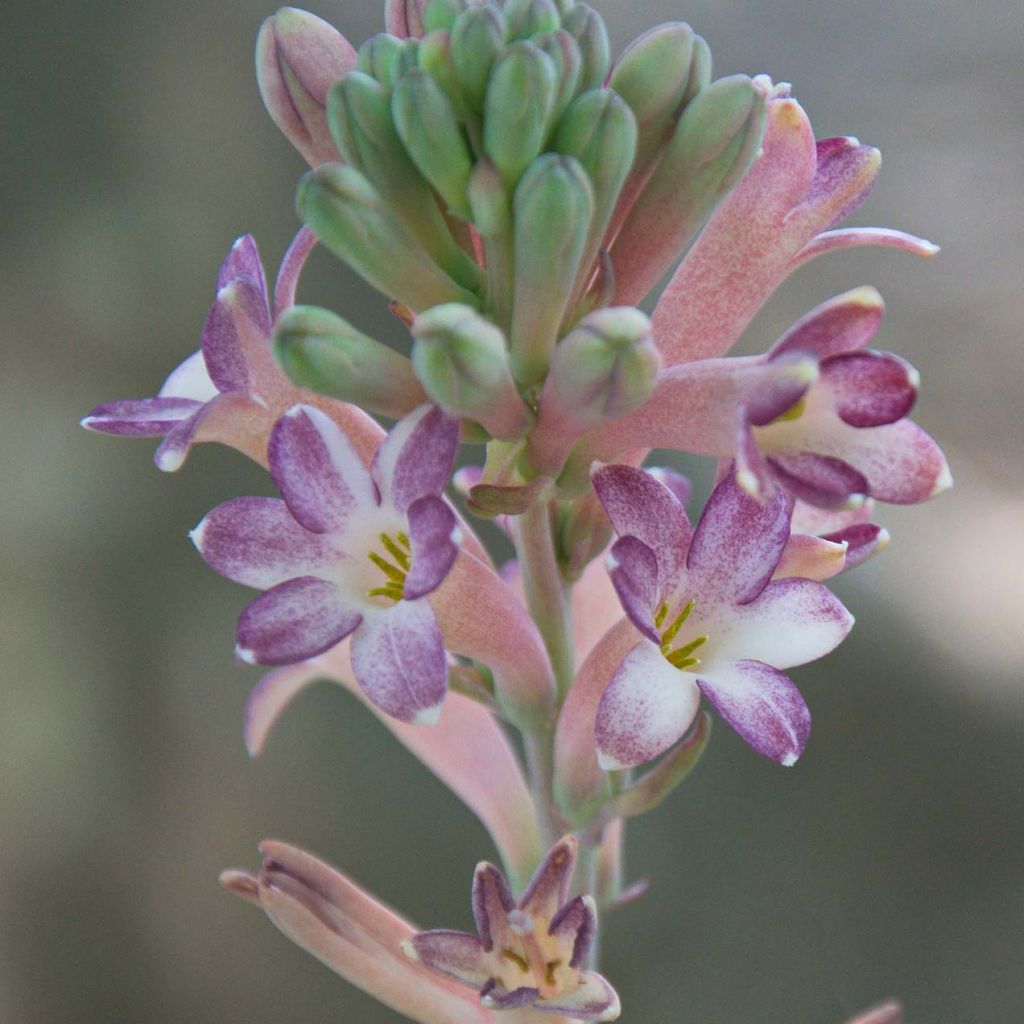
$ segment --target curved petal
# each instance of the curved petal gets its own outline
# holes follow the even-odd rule
[[[834,137],[816,142],[816,168],[814,178],[802,203],[792,211],[788,219],[815,223],[815,232],[831,228],[851,214],[863,203],[877,179],[882,157],[877,149],[862,144],[855,137]]]
[[[276,280],[274,290],[273,313],[275,320],[288,308],[294,304],[299,277],[310,254],[318,241],[314,233],[307,227],[303,226],[295,236],[284,256]]]
[[[621,1012],[619,997],[613,988],[601,975],[591,972],[579,972],[580,983],[577,988],[560,994],[549,999],[539,999],[535,1007],[550,1013],[562,1013],[577,1020],[592,1021],[612,1021],[618,1018]]]
[[[426,601],[403,601],[392,607],[367,615],[353,636],[351,653],[353,670],[360,685],[369,700],[384,712],[404,722],[426,725],[437,722],[447,690],[447,667],[444,646],[434,613]]]
[[[202,336],[202,349],[204,361],[211,380],[221,392],[236,391],[251,392],[258,376],[273,364],[269,344],[271,322],[265,294],[255,280],[247,275],[231,279],[219,288],[205,324]]]
[[[582,665],[597,643],[622,617],[622,608],[617,594],[601,559],[596,559],[587,565],[578,583],[571,591],[572,632],[577,665]]]
[[[218,391],[207,371],[202,351],[198,350],[176,367],[167,378],[158,393],[159,397],[167,397],[190,398],[201,402],[205,402],[217,395]]]
[[[435,971],[443,973],[477,989],[485,985],[492,978],[489,962],[480,939],[476,936],[452,930],[437,929],[418,933],[403,944],[403,950],[414,960]]]
[[[808,579],[790,578],[771,582],[755,600],[732,609],[715,628],[711,638],[713,643],[713,663],[755,660],[783,669],[813,661],[835,649],[850,632],[855,620],[836,596],[821,584]],[[713,672],[711,660],[706,663],[707,672]]]
[[[527,915],[553,921],[561,907],[566,904],[577,856],[577,841],[575,836],[568,835],[557,842],[547,853],[535,871],[518,904],[519,908]]]
[[[819,581],[831,578],[847,567],[848,555],[848,546],[844,539],[829,539],[792,532],[773,575],[774,580],[796,577]]]
[[[193,399],[173,397],[154,397],[150,398],[121,400],[98,405],[81,422],[81,426],[89,430],[118,436],[141,437],[161,437],[181,422],[190,418],[202,407],[202,403]]]
[[[827,543],[847,545],[845,568],[854,568],[883,550],[891,540],[887,530],[875,524],[869,523],[852,524],[831,534],[824,535],[821,539]]]
[[[236,279],[247,277],[256,283],[258,290],[265,299],[268,293],[265,275],[256,241],[250,233],[237,238],[221,265],[218,274],[216,286],[219,290]]]
[[[454,512],[444,500],[435,496],[429,495],[414,501],[408,510],[409,536],[412,554],[412,563],[404,583],[404,595],[407,600],[414,600],[430,593],[440,585],[448,573],[457,555],[461,534]]]
[[[551,920],[548,931],[551,936],[558,937],[573,938],[573,951],[569,966],[575,968],[579,967],[586,961],[597,932],[597,915],[594,900],[590,895],[582,895],[565,904],[560,909]]]
[[[836,412],[846,424],[859,428],[868,428],[896,422],[908,415],[916,400],[919,377],[916,370],[900,357],[889,353],[853,352],[835,356],[822,363],[822,382],[831,392]]]
[[[183,465],[193,444],[208,441],[219,441],[237,449],[257,461],[261,461],[265,451],[265,434],[268,423],[266,408],[241,392],[216,395],[198,409],[192,416],[169,429],[154,455],[154,461],[162,472],[175,472]]]
[[[700,604],[707,601],[737,604],[752,600],[762,591],[770,579],[781,557],[790,533],[790,502],[779,488],[759,502],[741,488],[733,475],[729,475],[714,489],[694,534],[687,561],[687,567],[696,592],[691,596]]]
[[[434,405],[423,405],[396,423],[378,450],[370,471],[384,501],[388,502],[400,513],[404,513],[416,499],[429,495],[440,495],[450,481],[458,444],[459,421]]]
[[[744,661],[715,665],[713,675],[702,671],[698,684],[703,694],[741,738],[758,753],[785,766],[792,766],[802,753],[810,732],[811,724],[810,714],[799,691],[790,679],[777,669],[757,661]]]
[[[927,240],[899,230],[870,227],[855,227],[828,231],[818,234],[802,248],[795,258],[795,264],[801,265],[825,253],[851,248],[873,246],[897,249],[924,257],[932,257],[940,251],[940,247]]]
[[[796,498],[826,508],[843,508],[853,501],[859,500],[868,490],[868,483],[864,476],[842,459],[809,451],[779,452],[769,455],[766,460],[780,484]]]
[[[601,766],[607,770],[618,770],[646,763],[665,751],[681,738],[695,718],[699,708],[700,696],[693,676],[672,666],[653,643],[643,640],[626,655],[600,701],[595,722],[595,739]]]
[[[808,353],[820,360],[842,353],[856,351],[865,347],[878,331],[884,315],[884,303],[878,291],[871,287],[860,287],[826,301],[809,312],[795,324],[773,345],[768,354],[771,360],[785,354]]]
[[[497,946],[508,945],[510,932],[507,917],[516,907],[513,895],[502,872],[492,864],[481,862],[475,869],[472,887],[472,908],[481,943],[485,951],[490,952]]]
[[[307,529],[316,533],[341,532],[355,508],[372,509],[378,507],[370,476],[345,434],[326,414],[310,406],[296,405],[289,409],[273,428],[268,447],[271,474],[295,519]]]
[[[658,562],[650,548],[635,537],[627,535],[616,540],[607,558],[608,571],[623,609],[639,631],[657,645],[661,642],[654,618],[654,612],[659,603],[661,593],[658,581]]]

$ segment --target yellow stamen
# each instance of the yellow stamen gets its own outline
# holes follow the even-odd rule
[[[386,533],[381,533],[380,538],[381,542],[384,547],[392,556],[401,568],[407,572],[411,564],[411,560],[408,551],[402,548],[390,537]]]
[[[399,568],[394,566],[390,563],[382,556],[376,552],[370,552],[368,555],[369,560],[381,570],[388,579],[397,583],[404,583],[405,573]]]
[[[666,651],[695,606],[695,602],[691,600],[688,602],[662,636],[662,650]]]
[[[663,602],[655,615],[654,622],[656,628],[660,629],[668,613],[669,607],[667,602]]]
[[[802,397],[797,401],[791,407],[779,415],[768,424],[769,426],[775,423],[786,422],[796,420],[802,415],[806,408],[806,398]]]
[[[501,952],[501,957],[516,965],[523,973],[529,973],[529,965],[525,959],[509,949],[503,948]]]

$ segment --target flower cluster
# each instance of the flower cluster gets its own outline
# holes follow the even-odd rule
[[[808,259],[850,246],[878,245],[929,256],[932,244],[892,229],[838,227],[863,201],[878,175],[879,153],[850,137],[818,140],[789,86],[738,74],[712,81],[708,45],[682,22],[651,29],[613,61],[602,17],[577,0],[386,0],[386,30],[356,49],[324,20],[288,7],[266,21],[256,42],[259,88],[270,115],[311,167],[297,188],[303,223],[270,291],[254,240],[239,238],[221,266],[200,349],[172,373],[155,397],[100,404],[82,425],[112,435],[161,437],[157,467],[176,471],[195,442],[226,443],[267,468],[281,498],[236,497],[212,510],[190,534],[202,558],[220,575],[261,592],[240,614],[235,651],[242,661],[272,667],[246,705],[245,742],[258,755],[282,710],[311,682],[328,678],[353,690],[407,748],[466,802],[489,832],[504,868],[481,863],[472,886],[477,933],[415,929],[334,870],[291,846],[267,841],[260,873],[225,872],[224,885],[262,908],[290,938],[397,1011],[423,1023],[615,1019],[620,999],[596,969],[597,917],[638,894],[620,883],[624,822],[658,805],[695,765],[709,738],[710,708],[762,757],[793,766],[810,739],[811,711],[786,670],[824,656],[846,638],[854,619],[823,582],[883,549],[889,534],[872,520],[876,502],[921,503],[952,483],[939,447],[909,419],[920,379],[900,357],[865,348],[882,326],[882,298],[862,286],[813,309],[760,357],[727,354],[772,292]],[[301,271],[318,242],[374,286],[409,331],[404,352],[384,345],[332,311],[294,304]],[[642,468],[652,448],[715,457],[717,483],[692,528],[689,483],[670,469]],[[494,519],[515,546],[515,560],[498,567],[466,517]],[[676,266],[650,317],[635,307]],[[895,1022],[899,1010],[887,1003],[864,1021]],[[463,442],[472,463],[452,474]]]

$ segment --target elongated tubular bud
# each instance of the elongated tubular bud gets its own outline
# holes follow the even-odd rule
[[[555,67],[551,59],[531,42],[520,41],[509,46],[495,64],[490,77],[485,98],[483,148],[509,186],[513,187],[541,151],[548,132],[557,84]]]
[[[352,72],[333,86],[328,97],[328,116],[332,132],[342,154],[353,167],[365,174],[420,245],[445,272],[465,287],[473,288],[479,281],[478,269],[455,242],[429,188],[406,152],[396,131],[386,88],[374,79],[360,72]]]
[[[422,37],[424,33],[423,12],[426,0],[385,0],[385,24],[389,33],[400,38],[410,37],[415,38]]]
[[[660,357],[654,343],[650,320],[641,312],[629,306],[599,310],[586,316],[556,347],[540,400],[538,426],[531,436],[528,457],[538,472],[558,473],[574,442],[591,426],[621,417],[639,407],[651,395],[660,366]]]
[[[510,193],[495,165],[485,158],[475,165],[469,181],[468,196],[476,229],[483,240],[486,266],[489,310],[496,322],[507,327],[510,323],[512,302],[512,278],[514,266],[514,256],[511,227],[512,218]]]
[[[507,24],[499,8],[489,5],[472,5],[457,18],[451,30],[450,49],[455,78],[464,101],[471,111],[477,114],[482,112],[492,67],[507,38]]]
[[[429,32],[439,29],[450,30],[457,17],[467,9],[467,0],[428,0],[423,10],[423,23],[425,32]]]
[[[508,22],[510,39],[525,39],[540,34],[557,30],[561,24],[561,18],[553,0],[507,0],[504,9],[505,16]]]
[[[356,404],[376,414],[398,419],[423,402],[426,396],[406,357],[359,331],[342,318],[327,310],[309,306],[292,306],[282,314],[275,325],[272,342],[275,358],[286,375],[297,385]]]
[[[554,140],[553,147],[556,151],[575,157],[587,173],[594,191],[594,213],[574,291],[577,296],[587,284],[623,187],[634,161],[636,138],[636,124],[634,116],[623,99],[610,89],[593,90],[578,97],[567,111]]]
[[[534,386],[543,380],[568,305],[588,235],[594,207],[593,191],[586,173],[575,158],[548,153],[536,159],[520,182],[513,197],[514,273],[511,336],[512,367],[517,381],[524,386]]]
[[[412,351],[412,365],[426,392],[433,401],[450,412],[475,419],[485,427],[492,436],[507,440],[519,437],[530,424],[530,413],[517,390],[509,368],[505,339],[501,331],[472,308],[454,303],[433,308],[419,315],[410,328],[415,339]]]
[[[417,55],[418,43],[417,39],[401,39],[386,33],[380,33],[364,43],[360,48],[356,70],[375,78],[390,92],[403,74],[417,66]]]
[[[308,12],[292,8],[282,8],[277,14],[265,20],[258,35],[256,46],[256,67],[259,90],[264,103],[273,120],[311,166],[337,159],[338,154],[329,132],[325,109],[327,93],[332,83],[356,66],[356,53],[345,37],[325,21]]]
[[[600,87],[604,82],[610,66],[610,45],[606,27],[602,18],[595,10],[585,3],[577,3],[563,18],[563,26],[575,39],[581,52],[582,64],[579,86],[581,92]]]
[[[328,164],[308,173],[300,182],[297,195],[298,214],[324,244],[376,288],[414,311],[452,301],[475,305],[476,297],[446,274],[431,258],[396,217],[367,179],[354,168]]]
[[[472,219],[467,191],[472,165],[472,155],[448,98],[433,78],[423,70],[415,70],[408,73],[396,86],[392,98],[391,108],[398,135],[419,171],[442,197],[452,213],[464,220]]]
[[[534,37],[533,42],[552,59],[555,67],[557,81],[551,117],[551,124],[557,124],[576,95],[582,67],[582,58],[577,43],[571,35],[562,28],[557,31]]]
[[[612,258],[616,276],[616,303],[636,305],[679,257],[715,207],[748,170],[758,152],[764,128],[765,95],[747,76],[737,75],[721,79],[701,91],[686,107],[664,154],[613,243]]]

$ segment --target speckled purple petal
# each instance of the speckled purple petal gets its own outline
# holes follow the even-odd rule
[[[868,484],[865,476],[840,458],[809,452],[794,452],[767,456],[767,460],[780,484],[793,496],[814,505],[824,508],[842,508],[854,496],[868,494]]]
[[[661,466],[659,467],[646,467],[646,471],[658,481],[667,487],[684,509],[690,498],[692,490],[691,480],[687,477],[671,467]]]
[[[274,665],[291,664],[317,655],[338,643],[360,625],[363,616],[344,604],[340,592],[334,584],[315,577],[303,576],[277,585],[249,604],[240,616],[237,629],[237,657],[251,664]]]
[[[399,513],[404,513],[415,500],[428,495],[440,495],[449,482],[458,446],[459,421],[435,406],[423,405],[396,423],[378,450],[370,472],[384,500],[389,502]]]
[[[632,767],[648,762],[669,748],[683,736],[698,712],[700,697],[693,675],[675,668],[666,660],[656,645],[644,639],[626,655],[600,700],[597,711],[594,735],[601,766],[607,771]]]
[[[294,304],[299,277],[310,254],[315,247],[318,240],[313,232],[307,227],[303,226],[295,236],[284,256],[277,275],[274,290],[273,311],[274,319],[280,316],[283,311]]]
[[[322,574],[336,568],[340,555],[333,539],[309,532],[296,523],[280,499],[260,497],[243,497],[230,500],[214,508],[189,535],[207,564],[222,576],[247,586],[266,589],[296,577]]]
[[[353,670],[360,686],[369,700],[384,712],[402,721],[423,725],[436,722],[447,690],[447,667],[444,646],[434,613],[426,600],[404,601],[368,615],[353,636],[351,652]]]
[[[853,352],[832,357],[822,363],[822,381],[831,391],[837,413],[843,421],[854,427],[867,428],[897,422],[909,413],[916,399],[918,378],[917,372],[905,361],[893,354],[874,352]]]
[[[713,675],[702,673],[698,683],[703,694],[741,738],[758,753],[782,765],[792,766],[802,753],[810,732],[811,722],[810,714],[799,691],[789,678],[777,669],[757,661],[741,661],[730,663],[716,664]]]
[[[877,149],[862,144],[854,137],[836,137],[816,142],[817,162],[815,174],[804,200],[795,210],[796,217],[813,217],[821,226],[821,230],[831,228],[852,214],[865,200],[876,182],[880,163],[880,155]]]
[[[212,439],[211,435],[226,441],[236,432],[229,428],[240,427],[247,414],[260,407],[244,393],[219,394],[200,406],[190,417],[179,422],[169,429],[154,455],[154,462],[161,471],[174,472],[182,467],[192,446],[197,440]],[[245,430],[238,430],[239,439],[244,436]]]
[[[563,905],[551,921],[548,931],[551,936],[573,938],[573,951],[569,966],[575,968],[579,967],[587,960],[597,929],[597,915],[593,898],[588,895],[582,895]]]
[[[453,930],[436,929],[418,933],[408,941],[404,948],[413,958],[429,968],[455,978],[478,989],[488,982],[491,975],[480,939],[476,936]]]
[[[297,521],[309,530],[320,533],[341,531],[356,508],[375,509],[377,504],[369,474],[348,439],[334,421],[318,409],[304,405],[295,405],[278,420],[271,433],[268,450],[271,475]]]
[[[409,507],[407,515],[412,554],[412,563],[404,584],[404,597],[408,600],[414,600],[430,593],[440,585],[447,575],[457,555],[461,532],[454,512],[442,498],[428,495],[413,502]]]
[[[524,987],[506,992],[492,980],[480,990],[481,1004],[490,1009],[507,1010],[520,1008],[533,1005],[539,997],[539,990],[531,987]]]
[[[737,604],[752,600],[765,588],[779,561],[789,535],[790,501],[779,488],[757,500],[739,486],[734,475],[728,475],[714,490],[695,530],[687,561],[688,570],[694,578],[698,599]]]
[[[496,866],[482,861],[475,869],[472,888],[472,907],[477,928],[484,950],[490,952],[498,945],[504,944],[510,932],[506,916],[516,908],[516,902],[503,873]]]
[[[884,315],[884,304],[881,296],[875,288],[861,287],[828,300],[810,311],[795,324],[773,345],[768,354],[772,361],[782,356],[797,353],[809,353],[821,360],[843,353],[859,350],[865,346],[878,331]]]
[[[770,492],[774,486],[770,470],[758,447],[754,433],[744,416],[737,433],[735,460],[735,468],[736,479],[741,488],[753,497],[757,499]]]
[[[770,423],[791,408],[806,392],[811,382],[797,373],[791,376],[781,375],[770,378],[766,377],[764,383],[748,394],[745,400],[746,416],[749,423],[754,426],[763,426]],[[802,360],[792,359],[794,366],[803,367]]]
[[[216,287],[218,291],[231,282],[245,276],[255,282],[265,301],[268,295],[266,279],[257,244],[253,236],[248,234],[238,238],[225,258],[219,270]]]
[[[536,869],[518,904],[519,908],[530,917],[539,917],[551,921],[567,900],[577,853],[577,841],[573,835],[565,836],[550,849]]]
[[[253,389],[253,372],[243,332],[255,331],[262,337],[269,337],[271,326],[265,295],[257,281],[247,275],[232,279],[220,288],[208,315],[202,337],[202,353],[211,379],[220,392],[240,391],[245,392]]]
[[[660,644],[660,637],[654,622],[654,615],[660,602],[661,592],[659,588],[658,562],[650,548],[636,537],[626,536],[618,539],[609,551],[606,561],[610,577],[624,611],[640,632],[656,644]]]
[[[889,543],[890,537],[888,531],[872,522],[852,525],[823,536],[823,540],[838,544],[846,542],[847,546],[845,569],[849,569],[861,564],[883,549]]]
[[[576,1020],[593,1021],[612,1021],[619,1017],[621,1010],[619,998],[612,986],[601,975],[591,972],[580,972],[580,985],[574,990],[562,993],[549,999],[540,999],[534,1005],[537,1010],[565,1015]]]
[[[80,423],[88,430],[119,436],[138,437],[154,437],[161,436],[184,420],[189,419],[202,406],[201,402],[185,398],[163,397],[121,400],[97,405]]]
[[[670,489],[644,470],[624,465],[603,466],[591,475],[594,488],[616,532],[621,536],[629,535],[637,538],[649,547],[657,558],[661,588],[675,582],[683,568],[691,537],[691,529],[685,510]]]

